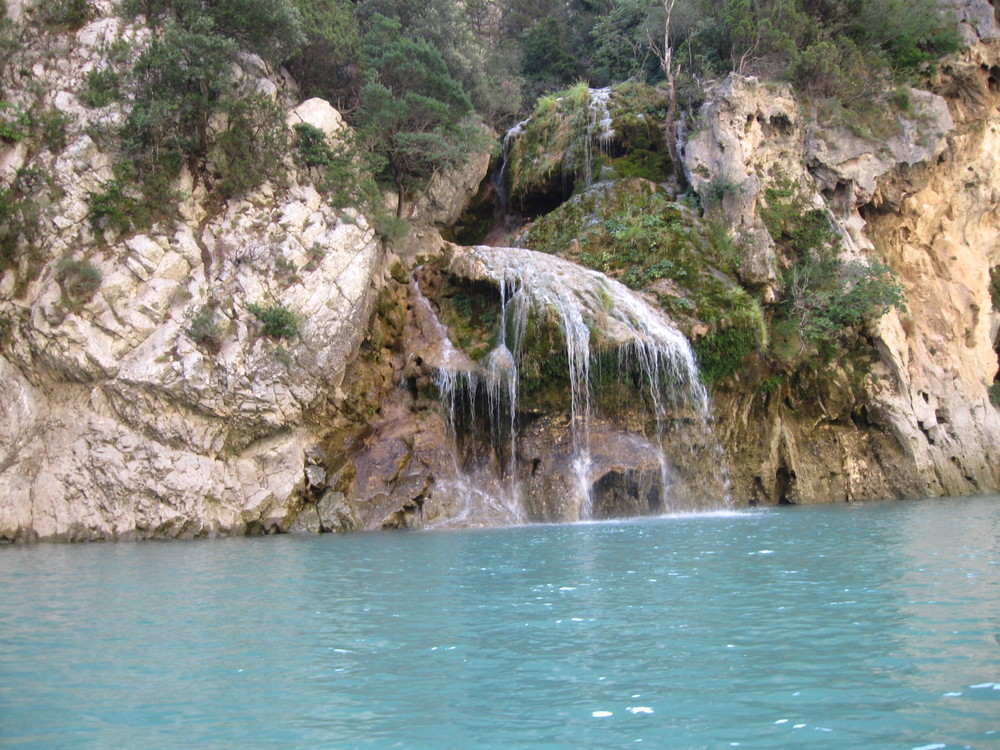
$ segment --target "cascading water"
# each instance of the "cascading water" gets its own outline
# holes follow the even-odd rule
[[[564,183],[569,182],[571,173],[573,182],[581,182],[584,187],[592,184],[599,175],[594,174],[595,146],[598,154],[606,154],[615,136],[610,109],[612,90],[608,88],[588,89],[588,101],[582,129],[578,124],[574,139],[566,150],[563,164],[564,172]],[[503,136],[500,161],[490,180],[496,197],[498,217],[505,226],[509,217],[506,172],[512,147],[515,141],[523,135],[532,119],[528,117],[510,128]],[[573,165],[571,170],[567,164]]]
[[[700,381],[693,353],[684,335],[660,312],[617,281],[554,256],[522,249],[479,246],[457,249],[449,270],[462,279],[490,281],[501,290],[501,322],[496,346],[486,359],[485,378],[490,396],[492,420],[505,416],[503,431],[508,465],[504,468],[517,497],[516,455],[519,363],[524,353],[529,320],[545,315],[556,322],[564,339],[570,402],[569,427],[572,445],[572,473],[579,496],[579,518],[591,518],[594,511],[590,492],[594,482],[591,439],[592,409],[592,365],[594,344],[604,351],[617,350],[619,371],[637,373],[643,397],[651,406],[659,452],[661,496],[667,496],[669,467],[663,449],[670,408],[680,408],[694,415],[706,435],[710,433],[708,396]]]
[[[584,169],[583,180],[584,186],[588,186],[594,182],[593,166],[594,160],[594,147],[596,143],[599,153],[605,154],[615,135],[609,106],[611,95],[611,89],[609,88],[589,89],[589,99],[587,111],[587,126],[582,145],[584,150]]]
[[[528,118],[519,122],[508,130],[502,139],[501,156],[499,164],[492,176],[491,181],[497,201],[497,211],[500,217],[505,217],[507,213],[507,193],[505,179],[505,172],[512,142],[521,135],[530,118]]]
[[[434,384],[445,409],[446,423],[453,449],[452,455],[451,477],[438,477],[439,484],[461,497],[462,512],[443,525],[468,525],[477,513],[485,518],[478,519],[481,524],[487,517],[508,525],[522,524],[527,520],[516,492],[516,484],[508,481],[491,487],[469,475],[462,464],[459,445],[459,423],[461,414],[474,415],[481,382],[485,382],[490,408],[490,425],[499,425],[504,406],[498,385],[506,380],[508,389],[508,405],[516,404],[517,378],[511,375],[505,378],[488,370],[484,375],[473,361],[454,346],[449,337],[447,328],[441,321],[421,289],[415,273],[410,282],[413,311],[428,342],[430,358],[427,362],[432,372]],[[508,439],[513,446],[513,408],[509,407],[511,416]],[[508,476],[512,470],[514,454],[511,449]]]

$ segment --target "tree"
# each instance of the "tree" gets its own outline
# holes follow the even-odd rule
[[[452,78],[461,84],[477,111],[495,122],[516,115],[520,110],[520,98],[517,92],[521,85],[515,56],[510,54],[497,30],[500,23],[500,9],[485,6],[483,0],[475,0],[471,7],[463,0],[361,0],[357,6],[357,15],[363,28],[375,33],[376,17],[391,18],[400,23],[399,37],[428,42],[439,52]]]
[[[349,0],[295,0],[302,19],[305,41],[300,49],[289,61],[289,68],[304,91],[311,96],[320,96],[334,102],[343,114],[355,109],[362,84],[362,34],[353,3]]]
[[[595,46],[594,63],[612,81],[622,81],[635,76],[644,77],[647,70],[647,63],[652,58],[648,43],[648,28],[651,22],[650,14],[655,5],[654,0],[619,0],[610,11],[598,20],[593,30],[593,38]]]
[[[569,50],[570,45],[565,26],[554,18],[547,18],[540,21],[525,33],[522,42],[523,55],[522,68],[525,75],[532,80],[563,86],[572,82],[581,72],[580,66]]]
[[[412,190],[422,185],[439,170],[461,164],[469,152],[478,146],[482,131],[469,118],[473,108],[470,99],[459,82],[452,77],[440,53],[427,40],[402,38],[400,21],[377,15],[365,43],[374,75],[362,92],[357,122],[361,136],[375,154],[384,160],[383,175],[392,181],[397,193],[396,215],[401,218],[406,197]]]
[[[204,156],[208,147],[208,122],[212,114],[220,111],[223,95],[230,90],[234,78],[232,64],[237,48],[233,41],[213,33],[210,20],[201,16],[184,28],[171,20],[160,38],[156,39],[143,51],[131,72],[130,78],[134,91],[133,104],[122,130],[123,146],[136,163],[148,164],[150,169],[177,173],[185,159]]]
[[[650,34],[649,44],[656,54],[667,82],[668,96],[668,107],[666,115],[665,138],[673,166],[675,176],[680,187],[687,186],[687,179],[684,171],[677,139],[676,125],[678,109],[678,101],[676,85],[677,70],[673,58],[673,51],[670,42],[672,15],[677,0],[662,0],[662,5],[665,16],[663,26],[661,43]]]
[[[164,20],[185,29],[230,39],[243,48],[260,55],[278,64],[282,63],[300,47],[304,40],[299,12],[291,0],[123,0],[121,5],[122,13],[127,17],[142,14],[155,26]]]

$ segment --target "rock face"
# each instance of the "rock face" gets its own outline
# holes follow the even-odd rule
[[[996,47],[979,44],[943,66],[939,95],[910,90],[910,111],[899,115],[896,133],[878,146],[849,132],[819,131],[801,121],[798,105],[787,90],[733,77],[720,86],[705,109],[706,127],[686,145],[687,166],[697,186],[714,179],[732,187],[717,209],[751,249],[741,269],[742,281],[752,285],[772,285],[777,273],[774,245],[761,217],[767,202],[765,186],[795,187],[806,204],[830,213],[839,227],[847,254],[862,258],[878,250],[900,277],[908,309],[886,315],[865,334],[878,355],[866,372],[836,364],[794,389],[785,387],[766,393],[741,389],[739,379],[718,389],[714,399],[720,433],[732,465],[735,498],[764,503],[820,501],[974,493],[997,490],[1000,483],[995,447],[1000,444],[1000,415],[988,397],[997,369],[989,271],[997,265],[998,191]],[[996,37],[991,10],[983,25],[986,40]]]
[[[80,104],[86,72],[102,65],[104,50],[121,38],[140,44],[149,32],[122,26],[117,18],[101,18],[65,38],[66,59],[48,59],[41,39],[28,37],[24,65],[8,71],[11,91],[24,84],[19,71],[30,70],[34,85],[47,92],[37,105],[66,116],[66,146],[58,151],[4,142],[0,156],[7,185],[19,168],[43,171],[54,181],[43,214],[44,230],[31,263],[6,272],[0,285],[0,314],[3,324],[0,460],[0,540],[71,540],[176,537],[345,526],[333,495],[324,495],[328,482],[320,440],[322,419],[341,403],[343,378],[365,337],[386,264],[386,252],[364,216],[352,209],[334,210],[288,158],[289,186],[266,185],[221,207],[212,206],[203,186],[184,173],[178,187],[188,196],[179,209],[183,220],[157,223],[150,232],[131,236],[97,235],[87,219],[88,195],[112,177],[112,157],[87,134],[122,117],[117,105],[93,110]],[[241,83],[287,107],[296,100],[294,90],[259,59],[246,55],[238,75]],[[333,137],[345,127],[330,104],[314,98],[288,110],[288,123],[308,122]],[[287,340],[267,336],[251,306],[282,308],[295,315],[301,333]],[[76,305],[67,296],[66,255],[100,275],[94,296]],[[458,209],[444,200],[443,211]]]
[[[101,137],[124,121],[121,106],[84,107],[86,75],[105,66],[105,51],[122,41],[142,46],[152,33],[104,14],[75,33],[62,35],[59,58],[27,30],[19,64],[0,72],[11,104],[65,120],[65,144],[48,146],[38,138],[0,142],[0,182],[32,196],[41,227],[31,246],[0,278],[0,541],[89,540],[563,521],[662,512],[678,497],[731,495],[737,504],[848,500],[994,491],[1000,487],[1000,417],[988,394],[997,372],[998,317],[990,295],[990,271],[1000,265],[1000,30],[987,0],[953,1],[971,48],[942,65],[935,93],[909,89],[889,135],[878,142],[846,129],[819,129],[787,88],[731,76],[709,93],[698,132],[685,144],[685,171],[704,200],[708,220],[726,226],[743,253],[721,272],[722,250],[704,269],[703,299],[687,305],[693,319],[715,304],[717,332],[764,329],[760,306],[779,303],[784,260],[765,219],[776,188],[834,219],[846,258],[880,257],[897,272],[908,304],[857,333],[856,350],[867,353],[762,385],[751,371],[723,378],[713,389],[714,435],[701,396],[665,399],[645,379],[696,389],[690,371],[649,343],[665,333],[640,326],[644,314],[605,283],[556,258],[513,269],[528,251],[511,249],[501,264],[490,249],[447,247],[438,230],[453,223],[486,174],[489,154],[476,154],[463,170],[439,176],[407,212],[414,229],[396,258],[358,210],[333,208],[289,155],[286,184],[266,184],[225,204],[210,196],[203,176],[181,171],[179,217],[132,235],[94,229],[88,217],[91,196],[113,178],[113,155]],[[610,92],[580,90],[565,114],[564,141],[543,158],[567,163],[582,185],[599,179],[600,148],[612,142],[608,128],[650,130],[649,117],[627,118]],[[237,84],[267,97],[285,111],[287,124],[308,123],[336,140],[347,128],[336,109],[319,99],[300,102],[293,82],[254,56],[241,57]],[[263,309],[294,313],[300,333],[287,338],[266,335]],[[684,299],[682,286],[660,277],[646,299]],[[580,213],[576,235],[592,223],[585,193],[565,206]],[[598,253],[576,236],[559,252],[572,258]],[[537,294],[533,318],[516,314],[518,292]],[[638,179],[633,193],[661,194],[654,182]],[[566,306],[572,298],[588,300],[586,316]],[[681,233],[691,208],[676,208]],[[705,339],[693,322],[684,332]]]

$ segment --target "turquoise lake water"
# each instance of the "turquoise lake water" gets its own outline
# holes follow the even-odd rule
[[[482,530],[0,548],[0,746],[22,748],[612,748],[641,746],[661,748],[1000,748],[1000,497],[787,508],[611,523]]]

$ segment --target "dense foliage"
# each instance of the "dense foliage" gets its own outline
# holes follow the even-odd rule
[[[656,79],[663,75],[664,0],[124,0],[120,8],[126,17],[143,17],[157,32],[149,45],[87,75],[81,98],[91,108],[124,102],[127,117],[117,135],[123,158],[117,177],[94,195],[91,219],[98,228],[125,228],[156,218],[172,200],[170,184],[183,167],[223,198],[237,197],[279,173],[288,142],[279,111],[240,86],[234,67],[243,51],[254,52],[273,64],[288,65],[308,95],[319,95],[333,102],[357,128],[370,164],[330,157],[319,169],[328,192],[340,184],[336,202],[343,203],[360,183],[354,174],[364,166],[397,194],[397,215],[402,215],[405,198],[438,170],[457,164],[482,141],[474,119],[502,129],[523,116],[526,104],[543,94],[573,83],[595,85],[627,79]],[[937,56],[958,46],[953,25],[933,0],[674,0],[669,39],[681,84],[734,70],[788,80],[806,94],[833,103],[825,112],[877,107],[872,91],[894,78],[918,75],[930,68]],[[18,119],[5,113],[3,138],[18,137]],[[635,163],[633,174],[654,177],[645,163]],[[662,151],[651,142],[649,155]]]
[[[441,169],[461,164],[476,144],[478,129],[468,118],[472,111],[472,103],[462,84],[452,76],[441,54],[435,46],[426,40],[404,37],[399,20],[376,15],[364,46],[373,75],[362,92],[358,123],[362,134],[374,153],[384,158],[384,172],[397,190],[397,217],[401,216],[406,195]]]

